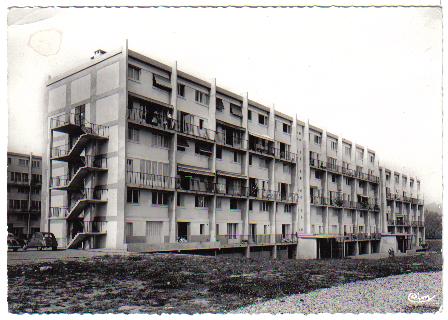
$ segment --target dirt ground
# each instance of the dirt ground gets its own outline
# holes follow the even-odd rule
[[[8,266],[8,305],[10,313],[188,313],[223,313],[256,302],[297,293],[303,293],[348,282],[405,273],[443,270],[441,253],[430,252],[417,255],[373,260],[336,259],[332,260],[256,260],[220,256],[216,257],[164,254],[129,256],[100,256],[72,261],[58,261]]]

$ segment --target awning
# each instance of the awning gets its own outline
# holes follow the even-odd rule
[[[240,174],[224,171],[218,170],[216,171],[217,175],[218,175],[231,177],[244,179],[247,177]]]
[[[265,140],[274,141],[274,139],[266,135],[258,134],[254,133],[249,131],[249,135],[251,135],[255,137],[260,138]]]
[[[172,88],[170,80],[159,75],[155,74],[153,74],[154,78],[153,78],[155,86],[164,88],[172,90],[170,89]]]
[[[201,168],[191,167],[192,166],[182,165],[178,164],[178,168],[177,166],[178,171],[183,172],[201,175],[214,176],[214,173],[213,173],[209,170]]]
[[[237,116],[242,118],[242,111],[241,107],[233,104],[231,104],[230,111],[233,115]]]

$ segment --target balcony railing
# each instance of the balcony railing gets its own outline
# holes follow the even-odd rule
[[[367,202],[357,202],[357,209],[362,210],[368,210],[369,208],[369,203]]]
[[[80,196],[75,200],[97,200],[106,201],[107,199],[107,195],[108,189],[106,188],[100,188],[96,187],[98,188],[84,188],[80,190]]]
[[[174,189],[176,185],[176,178],[167,176],[150,174],[148,173],[139,172],[127,171],[127,183],[129,184],[136,185],[140,187],[144,187],[156,189]]]
[[[318,205],[322,205],[322,206],[330,204],[328,198],[318,196],[314,196],[312,197],[311,198],[311,204]]]
[[[197,126],[189,123],[183,122],[185,123],[178,123],[177,130],[180,133],[191,136],[201,138],[212,141],[215,139],[215,131]]]
[[[275,193],[275,198],[277,201],[292,202],[298,202],[299,196],[297,193],[284,193],[277,191]]]
[[[232,196],[243,197],[247,197],[248,195],[248,188],[243,186],[233,186],[229,184],[221,184],[217,183],[215,186],[215,192],[218,194]]]
[[[344,203],[343,199],[337,197],[335,198],[330,197],[329,199],[329,203],[331,206],[340,207],[344,207]]]
[[[336,164],[334,164],[327,162],[326,165],[328,171],[331,171],[337,173],[341,173],[341,171],[342,171],[340,166]]]
[[[274,152],[274,156],[279,159],[287,161],[296,162],[296,160],[297,158],[295,153],[279,149],[280,148],[273,148]]]
[[[274,200],[275,198],[275,191],[262,189],[251,187],[253,188],[249,188],[249,196],[252,197],[260,199],[269,200]]]
[[[84,117],[77,114],[73,112],[69,112],[50,118],[50,128],[55,129],[70,125],[78,128],[85,133],[93,134],[99,136],[104,137],[108,137],[109,133],[109,127],[107,126],[95,124],[90,122],[86,121]]]
[[[345,176],[355,177],[355,171],[351,169],[344,167],[342,167],[342,174],[347,175]]]
[[[180,178],[176,178],[176,189],[184,191],[202,192],[207,193],[214,193],[215,191],[215,187],[213,182],[196,180],[194,179]]]
[[[216,132],[216,134],[215,139],[217,144],[219,144],[235,148],[242,149],[244,148],[244,141],[242,136],[235,135],[224,133],[226,132]],[[231,135],[230,137],[227,135]]]
[[[343,207],[349,209],[356,209],[357,207],[357,203],[352,201],[344,200],[343,203]]]
[[[271,156],[275,156],[275,148],[271,146],[267,146],[257,143],[253,143],[249,144],[249,150],[265,155]]]
[[[316,159],[312,159],[311,157],[310,162],[310,166],[314,168],[322,169],[322,170],[326,169],[326,163],[323,161]]]
[[[275,237],[275,242],[278,243],[296,243],[298,240],[298,238],[296,234],[276,234]]]

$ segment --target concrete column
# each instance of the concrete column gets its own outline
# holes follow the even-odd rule
[[[244,184],[247,191],[249,187],[249,162],[248,139],[248,115],[247,117],[248,111],[248,93],[243,94],[242,113],[243,117],[242,118],[242,126],[245,130],[243,144],[244,149],[246,150],[244,154],[243,167],[242,166],[243,173],[246,177]],[[249,230],[249,198],[245,198],[244,209],[242,213],[243,225],[243,233],[248,240]],[[250,249],[248,246],[247,250],[246,257],[250,257]]]
[[[272,247],[271,258],[273,259],[277,259],[277,245],[275,245]]]
[[[299,180],[297,160],[299,156],[298,148],[297,147],[298,143],[297,138],[297,119],[295,116],[293,119],[291,137],[291,152],[296,153],[296,160],[292,167],[292,172],[291,170],[292,178],[292,191],[294,194],[298,194],[299,187],[298,189]],[[298,229],[299,213],[299,205],[297,200],[292,217],[292,233],[294,234],[298,232],[299,228]]]
[[[172,200],[168,208],[169,220],[169,243],[176,243],[176,221],[177,199],[178,195],[177,191],[174,191]],[[177,62],[175,61],[172,66],[171,75],[171,83],[172,89],[171,93],[170,102],[173,108],[173,119],[177,121]],[[177,163],[176,159],[177,155],[177,133],[174,133],[171,145],[170,146],[169,158],[170,168],[170,176],[173,182],[175,188],[175,179],[177,172]]]
[[[303,142],[304,148],[303,153],[303,176],[304,200],[303,198],[304,204],[304,234],[311,234],[311,216],[310,193],[310,173],[309,142],[309,122],[307,121],[304,128]]]
[[[209,230],[210,242],[215,242],[216,240],[216,200],[217,196],[213,194],[212,199],[211,208],[209,208]]]
[[[270,212],[270,222],[271,232],[270,242],[275,244],[276,224],[276,201],[273,201],[271,205]],[[269,167],[269,188],[272,192],[275,191],[276,182],[275,177],[275,159],[271,159]],[[273,104],[270,109],[269,116],[269,127],[268,129],[269,137],[275,139],[275,109]]]

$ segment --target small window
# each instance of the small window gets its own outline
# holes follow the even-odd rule
[[[217,197],[216,200],[216,207],[217,209],[221,209],[222,207],[222,198]]]
[[[251,121],[252,119],[252,111],[250,110],[248,110],[248,120]]]
[[[319,179],[321,179],[321,172],[316,170],[314,171],[315,173],[315,179],[321,180]]]
[[[249,154],[249,165],[251,166],[252,165],[252,161],[253,159],[252,154]]]
[[[345,184],[348,186],[350,186],[350,179],[346,177],[345,178]]]
[[[158,148],[169,148],[169,137],[164,135],[156,134],[152,134],[152,146]]]
[[[252,211],[253,209],[253,200],[249,200],[249,211]]]
[[[141,69],[137,67],[130,65],[128,67],[128,79],[134,80],[136,81],[140,81],[140,77]]]
[[[373,164],[375,160],[375,155],[374,154],[370,154],[370,162]]]
[[[179,207],[183,206],[183,201],[182,201],[183,199],[181,194],[177,194],[176,203],[177,206]]]
[[[318,145],[322,144],[321,143],[321,137],[318,135],[314,135],[314,143]]]
[[[291,133],[291,126],[285,123],[284,122],[282,126],[283,128],[283,132],[289,134]]]
[[[195,101],[199,103],[204,105],[208,105],[209,103],[209,95],[205,93],[198,90],[196,90],[195,93]]]
[[[200,235],[205,235],[205,224],[200,224]]]
[[[196,195],[198,196],[195,196],[195,207],[199,208],[203,208],[208,207],[208,199],[204,196],[200,195]]]
[[[216,150],[216,159],[222,159],[222,147],[218,147],[217,145]]]
[[[152,194],[152,204],[157,205],[167,205],[168,203],[168,196],[166,193],[159,191],[153,191]]]
[[[220,112],[222,112],[224,110],[224,106],[223,101],[221,98],[216,98],[216,110]]]
[[[333,183],[337,182],[336,181],[336,176],[332,174],[331,177]]]
[[[270,202],[262,201],[260,203],[260,211],[265,212],[269,211],[269,203]]]
[[[285,204],[284,207],[284,212],[287,213],[291,213],[292,211],[292,205],[290,204]]]
[[[199,119],[199,129],[204,129],[204,120],[203,119]]]
[[[128,140],[134,142],[139,142],[139,129],[138,129],[131,127],[128,126]]]
[[[236,116],[241,118],[242,116],[242,108],[238,105],[231,103],[230,104],[230,111],[232,115]]]
[[[185,98],[185,85],[183,84],[178,83],[177,86],[177,92],[178,96]]]
[[[230,209],[233,210],[237,210],[238,208],[238,203],[237,199],[235,199],[231,198],[230,201]]]
[[[241,161],[241,154],[239,152],[235,151],[234,152],[233,162],[236,163],[240,163]]]
[[[344,146],[345,155],[347,156],[351,156],[351,147],[347,145]]]
[[[264,114],[259,114],[258,116],[258,120],[259,124],[263,125],[267,125],[267,116],[263,115]]]
[[[139,202],[140,191],[136,189],[128,188],[127,191],[127,202],[130,203],[134,204],[138,204]]]
[[[337,142],[332,140],[330,143],[331,150],[336,151],[337,151]]]

